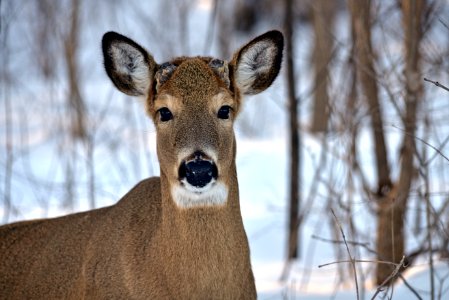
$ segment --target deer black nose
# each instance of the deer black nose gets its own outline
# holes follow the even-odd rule
[[[218,171],[216,165],[212,162],[208,160],[204,160],[201,155],[195,155],[195,159],[188,162],[183,162],[179,169],[179,179],[186,179],[189,184],[196,187],[201,188],[205,186],[213,180],[211,179],[216,179],[218,175]]]

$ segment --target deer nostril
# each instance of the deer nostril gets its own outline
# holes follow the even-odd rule
[[[201,188],[205,186],[213,180],[211,179],[216,179],[218,175],[218,171],[215,164],[207,160],[203,160],[196,156],[195,160],[188,162],[183,162],[180,167],[178,173],[179,171],[179,179],[186,179],[188,183],[193,186]]]

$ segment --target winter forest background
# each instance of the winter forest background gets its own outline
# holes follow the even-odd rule
[[[238,145],[237,158],[243,219],[250,242],[253,267],[260,299],[447,299],[449,295],[449,112],[449,12],[448,0],[282,0],[156,0],[152,1],[22,0],[0,0],[0,223],[36,218],[51,217],[113,204],[140,180],[159,173],[155,151],[155,131],[140,102],[119,93],[110,82],[103,69],[100,44],[103,33],[112,30],[130,37],[148,49],[159,63],[180,55],[209,55],[229,59],[234,51],[251,38],[273,28],[281,29],[287,38],[282,74],[265,94],[247,98],[244,109],[235,127]]]

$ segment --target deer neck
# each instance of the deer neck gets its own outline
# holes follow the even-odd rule
[[[235,240],[246,239],[240,210],[239,201],[238,185],[235,164],[231,169],[231,176],[227,179],[228,193],[228,199],[224,205],[201,207],[179,208],[172,198],[169,183],[161,169],[162,214],[160,231],[163,237],[171,237],[170,243],[178,244],[179,248],[188,251],[190,246],[193,246],[192,251],[199,251],[194,247],[201,247],[205,250],[212,247],[216,244],[218,248],[222,243],[234,244]]]
[[[162,209],[162,217],[159,237],[161,238],[160,256],[168,256],[172,259],[165,260],[161,270],[168,276],[176,276],[176,283],[170,283],[175,291],[186,285],[193,290],[202,290],[206,286],[219,286],[223,285],[232,286],[240,284],[244,279],[238,276],[246,276],[250,274],[249,247],[244,229],[239,206],[237,177],[230,178],[228,198],[225,205],[221,206],[185,208],[179,208],[170,196],[168,183],[161,173]],[[244,272],[236,270],[242,266],[246,267]],[[179,287],[175,286],[179,283]]]

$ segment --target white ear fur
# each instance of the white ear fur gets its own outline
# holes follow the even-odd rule
[[[114,65],[117,75],[125,77],[131,77],[134,84],[134,88],[138,94],[143,95],[148,91],[151,80],[149,73],[148,65],[145,63],[143,55],[133,47],[125,43],[121,43],[117,42],[112,44],[110,50],[110,54],[113,61]]]
[[[146,52],[143,48],[133,41],[123,36],[113,32],[109,32],[104,35],[103,40],[103,46],[104,62],[106,70],[109,76],[118,89],[127,94],[137,96],[147,95],[152,84],[154,73],[155,63],[151,55]]]
[[[278,31],[270,31],[256,38],[243,47],[234,57],[234,62],[236,66],[234,75],[236,84],[240,91],[244,94],[256,94],[268,88],[277,76],[281,67],[283,44],[283,35]]]

